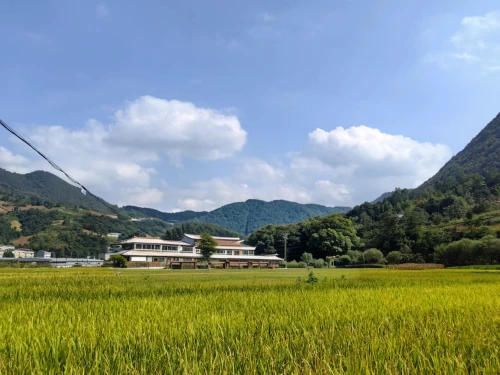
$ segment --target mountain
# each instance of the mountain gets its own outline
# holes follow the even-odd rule
[[[251,199],[244,202],[239,202],[226,205],[208,213],[204,216],[193,219],[192,221],[216,224],[228,229],[247,235],[268,224],[289,224],[299,222],[311,217],[324,216],[336,213],[344,213],[351,209],[347,207],[329,207],[313,204],[302,204],[281,200],[267,202],[259,200]]]
[[[128,205],[121,208],[129,215],[134,218],[142,218],[146,217],[151,218],[157,218],[165,221],[174,223],[179,222],[183,222],[191,220],[195,218],[203,216],[208,213],[205,211],[198,212],[189,210],[180,212],[172,213],[168,213],[164,212],[154,209]]]
[[[388,192],[384,193],[379,197],[370,203],[377,203],[382,202],[386,199],[390,197],[393,193],[394,192]]]
[[[500,170],[500,113],[464,148],[464,149],[455,156],[435,175],[417,189],[425,188],[437,182],[444,182],[450,177],[457,178],[464,174],[469,175],[476,173],[485,176],[491,170]]]
[[[389,196],[382,200],[357,206],[345,215],[357,225],[357,233],[366,248],[376,248],[387,254],[393,251],[403,252],[405,259],[416,261],[431,261],[437,259],[435,251],[439,247],[446,246],[457,241],[489,241],[493,238],[500,238],[500,115],[498,115],[460,152],[441,168],[438,173],[416,189],[397,189]],[[484,262],[485,260],[476,259],[475,261]]]
[[[202,223],[196,222],[187,222],[177,225],[166,231],[164,238],[168,240],[182,240],[184,233],[195,234],[207,233],[213,236],[228,237],[237,237],[241,238],[244,236],[242,234],[227,229],[215,224]]]
[[[56,176],[48,172],[42,171],[36,171],[31,173],[25,174],[12,173],[0,168],[0,193],[8,194],[28,200],[30,204],[37,206],[48,202],[54,205],[61,204],[68,206],[76,206],[108,214],[114,212],[91,196],[82,194],[80,189],[68,183]]]

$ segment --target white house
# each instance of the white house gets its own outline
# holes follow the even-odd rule
[[[200,235],[184,234],[183,240],[178,241],[164,240],[159,238],[145,237],[133,237],[126,240],[115,242],[111,244],[112,248],[105,254],[102,254],[103,259],[108,260],[112,254],[121,254],[130,262],[148,262],[170,264],[173,262],[195,262],[202,259],[203,257],[200,251],[196,246],[200,239]],[[283,259],[273,255],[255,255],[255,247],[247,246],[243,244],[241,239],[237,237],[213,237],[217,242],[216,252],[210,258],[211,262],[236,263],[244,263],[248,265],[251,263],[264,263],[270,266],[279,264]]]

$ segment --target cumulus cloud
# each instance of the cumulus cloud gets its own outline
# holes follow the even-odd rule
[[[415,180],[411,185],[420,183],[450,158],[450,149],[445,145],[425,143],[421,143],[403,136],[383,133],[379,130],[365,126],[355,126],[347,129],[340,127],[328,132],[322,129],[317,129],[309,134],[309,140],[307,154],[316,158],[325,164],[335,169],[340,168],[351,174],[360,173],[372,177],[403,177],[410,176]]]
[[[13,172],[22,173],[29,171],[29,160],[23,156],[12,153],[12,152],[4,147],[0,146],[0,167]]]
[[[88,187],[93,192],[104,197],[113,203],[123,204],[158,205],[164,200],[164,192],[153,185],[153,179],[157,173],[156,166],[165,154],[178,165],[183,158],[211,160],[229,157],[242,148],[246,140],[246,133],[242,128],[237,117],[210,109],[200,108],[191,103],[158,99],[150,96],[146,96],[126,104],[123,109],[116,111],[110,124],[103,124],[96,120],[89,120],[82,128],[70,129],[60,126],[30,126],[28,139],[51,159],[55,161],[74,178]],[[46,162],[36,159],[31,160],[23,156],[14,154],[4,147],[0,147],[0,166],[8,170],[23,173],[38,169],[42,169],[56,173]]]
[[[127,104],[125,108],[116,112],[109,136],[109,141],[114,144],[129,147],[133,146],[167,154],[173,164],[180,165],[184,157],[192,158],[200,160],[215,160],[229,157],[242,149],[246,141],[246,134],[236,116],[222,113],[212,109],[200,108],[191,103],[174,100],[170,101],[149,96],[145,96]]]
[[[449,38],[449,50],[431,55],[427,57],[426,61],[435,63],[443,68],[448,69],[455,62],[471,64],[478,67],[487,72],[495,72],[500,64],[500,12],[494,11],[484,15],[465,17],[462,19],[458,28]]]
[[[231,176],[193,183],[190,188],[175,192],[177,207],[185,209],[210,210],[225,204],[252,198],[267,200],[283,199],[304,203],[316,203],[331,206],[341,205],[350,206],[374,199],[383,193],[399,187],[414,188],[437,172],[451,156],[451,150],[446,146],[438,144],[422,143],[403,136],[387,134],[379,130],[365,126],[355,126],[347,129],[340,127],[330,131],[318,129],[310,133],[303,150],[289,154],[287,163],[271,164],[261,159],[247,159],[241,162],[235,173]]]

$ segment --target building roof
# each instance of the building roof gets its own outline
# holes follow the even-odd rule
[[[189,246],[193,246],[189,244],[181,241],[164,240],[160,238],[155,238],[137,237],[133,237],[128,239],[120,241],[113,242],[113,244],[119,244],[140,243],[149,244],[168,245]]]
[[[221,250],[225,249],[232,250],[230,249],[237,250],[255,250],[255,247],[245,246],[240,245],[236,246],[216,246],[216,249],[221,249]]]
[[[224,237],[212,236],[215,240],[219,240],[236,241],[240,241],[242,240],[238,237]],[[195,240],[199,240],[201,239],[200,235],[188,234],[184,234],[184,236]]]

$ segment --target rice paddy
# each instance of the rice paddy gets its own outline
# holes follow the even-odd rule
[[[123,270],[119,277],[114,269],[0,269],[0,374],[427,374],[500,374],[500,272],[493,270],[468,270],[458,269],[411,271],[377,269],[355,270],[313,270],[319,282],[307,284],[308,270],[251,270],[171,271]]]

